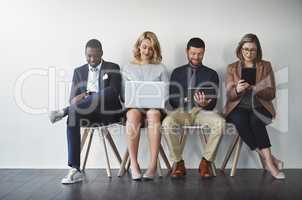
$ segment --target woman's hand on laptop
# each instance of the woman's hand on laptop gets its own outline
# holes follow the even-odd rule
[[[213,100],[211,99],[207,99],[205,94],[203,93],[205,92],[196,92],[194,95],[194,99],[197,104],[202,107],[204,107],[208,106],[208,104]]]

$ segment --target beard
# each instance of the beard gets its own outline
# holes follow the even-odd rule
[[[202,64],[202,62],[200,61],[194,60],[190,59],[192,60],[189,60],[189,63],[194,66],[198,66]]]

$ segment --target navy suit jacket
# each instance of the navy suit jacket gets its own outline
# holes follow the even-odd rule
[[[187,104],[184,102],[184,98],[188,96],[189,80],[191,76],[192,72],[192,68],[190,64],[186,64],[186,65],[181,66],[173,70],[170,80],[170,86],[169,90],[170,96],[169,101],[171,106],[175,109],[181,107],[183,107]],[[197,68],[196,75],[196,85],[199,85],[205,83],[209,83],[213,84],[217,89],[219,86],[219,80],[218,75],[216,71],[210,68],[203,65],[202,65]],[[212,100],[207,107],[203,108],[206,110],[212,110],[215,108],[217,100],[218,99],[214,98]]]
[[[99,92],[105,88],[110,87],[115,90],[115,91],[119,97],[120,96],[121,90],[121,79],[120,68],[117,64],[109,62],[103,60],[100,70],[99,79]],[[71,102],[72,99],[76,96],[82,93],[86,92],[87,88],[88,72],[89,68],[88,63],[84,65],[79,67],[74,70],[70,95],[70,97],[69,101]]]

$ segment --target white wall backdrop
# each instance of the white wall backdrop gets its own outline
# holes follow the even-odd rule
[[[99,0],[54,0],[50,1],[28,0],[3,0],[0,4],[0,70],[1,82],[0,87],[1,97],[0,168],[65,168],[67,161],[66,128],[64,120],[54,125],[50,124],[47,115],[48,110],[63,107],[67,102],[67,93],[73,69],[85,63],[84,52],[85,43],[93,37],[102,41],[104,50],[104,59],[123,65],[132,58],[131,52],[134,43],[141,32],[148,30],[154,31],[158,36],[162,47],[163,61],[170,70],[187,62],[184,51],[188,38],[196,36],[203,38],[207,44],[204,64],[216,70],[222,75],[227,65],[236,59],[234,53],[236,46],[243,34],[250,32],[256,33],[259,37],[264,51],[264,58],[272,62],[277,77],[278,89],[276,104],[278,116],[269,129],[273,152],[285,162],[287,168],[302,168],[302,162],[300,153],[302,149],[301,119],[302,119],[300,103],[302,99],[300,86],[302,70],[299,62],[301,57],[302,13],[302,1],[263,0],[245,1],[238,0],[222,1],[205,0],[167,1],[154,0],[150,1],[134,0],[130,1],[116,0],[107,1]],[[202,151],[196,135],[189,135],[184,155],[187,167],[196,168],[200,160]],[[92,151],[88,161],[88,167],[105,167],[103,149],[96,136],[92,146]],[[244,145],[238,167],[247,168],[259,168],[260,164],[255,154]],[[142,168],[147,166],[149,155],[147,140],[143,132],[139,156]],[[121,153],[126,149],[126,136],[116,127],[113,131],[113,136]],[[220,166],[227,147],[231,140],[231,136],[225,136],[220,147],[217,158],[217,165]],[[112,154],[112,166],[119,166]],[[223,99],[217,108],[221,110]]]

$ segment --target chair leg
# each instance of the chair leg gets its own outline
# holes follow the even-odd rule
[[[108,129],[106,128],[104,128],[105,134],[105,136],[109,143],[113,151],[116,158],[120,165],[121,165],[122,161],[119,151],[118,151],[116,146]]]
[[[182,147],[180,152],[183,152],[186,142],[188,133],[188,129],[186,128],[185,128],[183,129],[183,133],[181,137],[180,136],[180,141],[181,147]]]
[[[93,136],[94,130],[95,129],[91,129],[90,135],[87,148],[85,154],[84,160],[82,168],[82,171],[85,171],[85,169],[89,153],[90,149]]]
[[[227,154],[226,154],[221,167],[221,170],[224,171],[228,162],[229,162],[229,160],[233,152],[239,138],[239,135],[236,135],[233,140],[232,143],[228,149]]]
[[[159,177],[162,177],[162,171],[160,163],[160,159],[158,157],[157,162],[157,172]]]
[[[242,145],[242,141],[240,137],[239,137],[237,141],[235,152],[234,158],[233,160],[232,167],[231,171],[230,176],[235,176],[237,170],[237,166],[239,158]]]
[[[85,127],[84,132],[81,139],[81,153],[82,151],[84,146],[89,132],[91,130],[88,128],[86,128]]]
[[[216,171],[216,167],[214,162],[211,162],[211,169],[214,177],[215,176],[216,177],[217,176]]]
[[[107,148],[106,145],[105,135],[104,134],[105,130],[104,129],[106,128],[101,128],[101,131],[98,127],[99,135],[100,137],[101,135],[100,139],[103,144],[105,155],[106,167],[107,175],[110,179],[112,177],[110,165],[108,154]]]
[[[126,171],[128,172],[129,171],[131,162],[130,158],[129,156],[126,164]]]
[[[125,172],[125,168],[129,157],[129,154],[128,147],[123,157],[120,167],[118,174],[118,178],[119,177],[123,176]]]
[[[207,137],[203,132],[203,130],[201,130],[201,133],[203,134],[201,134],[203,138],[205,144],[207,144]]]
[[[159,152],[165,164],[167,169],[170,171],[171,171],[171,166],[169,161],[167,157],[161,144],[160,143]]]

